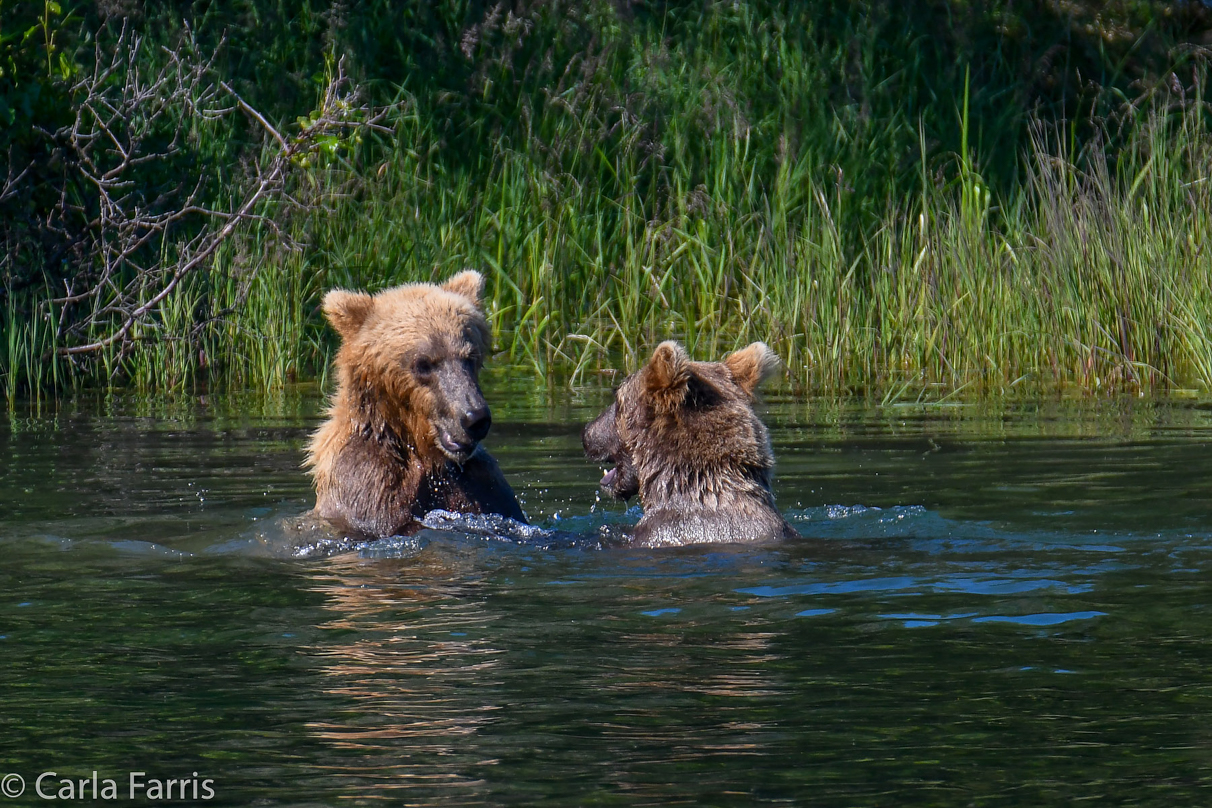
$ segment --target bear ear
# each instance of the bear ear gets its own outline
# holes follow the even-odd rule
[[[645,370],[644,379],[645,391],[657,410],[664,412],[672,411],[682,403],[687,394],[690,378],[690,362],[688,354],[681,345],[673,341],[667,341],[660,344],[654,352]]]
[[[441,287],[446,291],[461,295],[467,298],[478,308],[480,307],[480,299],[484,286],[484,277],[475,270],[467,269],[449,278]]]
[[[759,385],[776,371],[780,364],[779,359],[765,343],[756,342],[727,356],[723,361],[731,373],[735,382],[749,395],[753,396]]]
[[[363,293],[336,289],[328,292],[323,299],[322,308],[327,318],[343,339],[348,339],[357,333],[365,322],[374,306],[373,296]]]

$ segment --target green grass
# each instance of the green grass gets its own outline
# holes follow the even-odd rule
[[[467,265],[487,270],[489,308],[504,361],[578,380],[602,368],[633,369],[662,338],[682,338],[697,357],[716,357],[751,340],[764,339],[784,358],[791,380],[806,390],[881,396],[918,395],[926,388],[972,395],[1063,389],[1080,391],[1203,388],[1212,383],[1211,278],[1205,246],[1212,207],[1208,184],[1212,141],[1200,115],[1144,116],[1113,165],[1097,147],[1075,155],[1046,127],[1036,132],[1023,191],[1009,206],[998,206],[969,157],[959,155],[952,183],[939,183],[926,171],[918,194],[886,201],[886,214],[869,236],[839,227],[845,193],[817,184],[810,156],[784,160],[771,183],[758,182],[753,144],[734,132],[711,143],[711,185],[695,188],[673,182],[668,192],[606,194],[545,170],[526,154],[502,149],[487,180],[443,173],[440,163],[418,157],[424,130],[401,131],[399,148],[356,195],[336,200],[333,211],[302,225],[317,248],[295,257],[313,310],[321,290],[334,285],[376,289],[404,281],[440,279]],[[301,315],[290,345],[305,347],[299,365],[316,367],[325,340],[323,323]],[[608,164],[620,187],[640,186],[624,153]],[[246,325],[269,339],[271,317]],[[252,372],[243,378],[252,384],[281,378]]]
[[[201,385],[276,390],[295,380],[325,379],[335,343],[317,308],[324,290],[337,286],[375,290],[406,281],[439,280],[469,265],[488,275],[487,305],[501,353],[492,361],[577,385],[601,374],[637,368],[657,341],[676,337],[705,360],[760,338],[783,358],[791,384],[800,391],[895,401],[1067,392],[1212,390],[1212,280],[1206,246],[1212,209],[1212,133],[1201,96],[1157,95],[1113,118],[1029,120],[1012,104],[931,49],[923,31],[896,32],[895,5],[884,29],[845,9],[802,20],[742,3],[680,9],[655,26],[627,28],[611,15],[576,69],[503,91],[511,62],[473,62],[483,88],[467,133],[460,137],[440,98],[398,89],[393,136],[364,144],[352,162],[336,162],[298,177],[291,193],[315,207],[278,218],[285,237],[259,223],[223,246],[209,269],[188,279],[155,317],[142,324],[129,350],[77,366],[53,359],[55,315],[35,292],[7,296],[0,378],[7,399],[92,384],[128,384],[140,391],[187,391]]]
[[[785,158],[768,184],[758,181],[756,146],[741,132],[723,133],[708,144],[711,184],[690,187],[673,176],[669,189],[641,191],[632,154],[594,155],[619,187],[635,189],[615,196],[546,169],[526,153],[502,148],[486,178],[448,170],[426,150],[428,134],[418,119],[400,121],[399,147],[350,189],[350,177],[334,170],[317,193],[327,209],[290,222],[301,249],[285,250],[267,233],[250,233],[224,250],[209,275],[198,275],[143,332],[123,362],[124,373],[139,390],[178,390],[202,380],[237,387],[273,389],[324,373],[334,342],[316,310],[323,291],[333,286],[378,289],[406,281],[440,279],[468,265],[488,274],[487,304],[501,354],[495,360],[580,382],[599,370],[635,368],[659,340],[683,339],[694,355],[708,359],[760,338],[782,356],[793,384],[808,391],[894,398],[1027,392],[1212,388],[1212,270],[1206,241],[1212,230],[1212,139],[1200,114],[1144,116],[1112,164],[1095,142],[1076,155],[1060,131],[1040,126],[1032,143],[1023,190],[1009,205],[997,205],[970,157],[958,156],[950,183],[925,170],[916,194],[885,200],[886,214],[868,236],[839,227],[846,192],[820,184],[810,155]],[[6,394],[11,400],[21,381],[38,390],[61,385],[62,360],[49,361],[54,336],[44,316],[30,317],[9,298],[3,364]],[[234,313],[194,334],[202,306]]]

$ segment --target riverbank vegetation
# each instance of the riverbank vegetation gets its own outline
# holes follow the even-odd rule
[[[372,289],[479,267],[489,278],[488,300],[502,362],[578,384],[614,367],[635,367],[659,339],[680,337],[703,359],[762,338],[786,361],[790,383],[805,391],[864,394],[888,400],[1029,393],[1212,389],[1211,131],[1204,93],[1205,41],[1212,15],[1197,3],[725,2],[384,3],[244,2],[234,16],[204,3],[102,2],[74,7],[52,3],[0,5],[0,112],[7,172],[0,194],[0,380],[7,400],[103,383],[154,391],[219,386],[269,389],[324,374],[333,342],[317,310],[321,292],[336,285]]]

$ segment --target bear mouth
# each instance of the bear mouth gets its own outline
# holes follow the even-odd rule
[[[615,462],[614,467],[607,469],[599,482],[599,488],[613,498],[625,501],[637,495],[640,487],[639,480],[634,467],[628,459],[609,458]]]
[[[476,441],[462,442],[457,440],[445,430],[439,430],[437,443],[440,450],[451,460],[460,464],[466,461],[474,452],[477,445]]]

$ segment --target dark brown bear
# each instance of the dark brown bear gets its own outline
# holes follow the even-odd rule
[[[315,513],[342,530],[378,537],[414,531],[424,515],[435,508],[464,513],[494,513],[524,522],[525,517],[494,459],[479,445],[491,427],[491,414],[479,387],[478,375],[490,344],[490,329],[478,303],[484,282],[479,273],[468,270],[454,276],[441,286],[425,283],[406,284],[372,295],[338,290],[327,292],[322,309],[342,340],[334,365],[339,379],[326,421],[312,437],[306,461],[318,492]]]
[[[638,494],[645,514],[634,530],[633,542],[641,547],[676,546],[706,543],[748,543],[776,541],[798,536],[777,510],[771,488],[773,455],[767,431],[753,408],[755,389],[778,367],[778,359],[764,343],[754,343],[719,362],[693,362],[677,342],[664,342],[657,348],[647,365],[627,378],[617,390],[613,404],[583,430],[583,444],[590,459],[614,464],[599,485],[615,498],[626,499]]]

